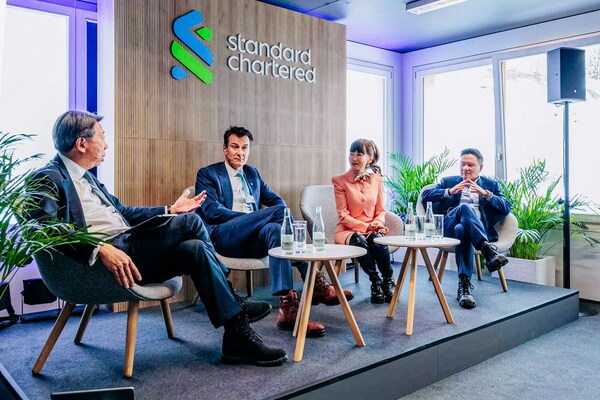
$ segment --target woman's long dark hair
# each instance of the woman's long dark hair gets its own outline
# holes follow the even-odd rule
[[[356,152],[360,153],[365,154],[372,157],[372,161],[366,166],[377,174],[382,175],[381,169],[377,164],[379,157],[379,152],[377,147],[373,141],[366,139],[357,139],[351,144],[350,149],[350,153]]]

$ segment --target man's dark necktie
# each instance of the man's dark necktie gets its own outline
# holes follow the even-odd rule
[[[126,225],[129,226],[129,223],[114,205],[108,198],[102,190],[100,189],[92,175],[88,172],[84,173],[84,177],[89,183],[91,187],[93,192],[99,197],[102,202],[111,207],[120,215]]]

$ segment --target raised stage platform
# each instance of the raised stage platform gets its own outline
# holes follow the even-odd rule
[[[177,340],[167,340],[159,308],[140,310],[134,376],[130,381],[122,377],[126,315],[101,313],[92,318],[81,347],[73,344],[78,319],[70,321],[43,369],[41,377],[32,377],[30,370],[51,328],[51,321],[15,325],[0,331],[0,361],[31,399],[48,399],[50,392],[108,387],[133,386],[138,399],[290,399],[343,398],[347,400],[368,398],[395,399],[568,323],[578,318],[578,291],[527,284],[509,280],[509,292],[503,293],[498,278],[486,276],[483,281],[473,281],[478,305],[474,310],[462,310],[455,300],[457,284],[456,273],[446,271],[442,285],[456,324],[447,324],[424,267],[418,269],[414,329],[413,336],[405,336],[408,281],[405,285],[394,319],[386,319],[387,305],[372,305],[369,300],[370,284],[363,273],[361,283],[353,284],[354,273],[347,273],[342,278],[342,285],[354,291],[355,297],[350,304],[367,346],[357,348],[340,306],[329,307],[322,305],[313,307],[310,318],[326,324],[327,334],[323,338],[307,338],[303,360],[297,364],[290,360],[280,367],[267,368],[225,365],[219,362],[222,331],[212,328],[201,305],[195,308],[183,303],[173,305],[173,318]],[[291,334],[276,329],[277,300],[264,288],[256,288],[255,298],[271,301],[274,313],[252,325],[268,344],[285,348],[292,360],[295,342]],[[400,264],[394,264],[397,275]]]

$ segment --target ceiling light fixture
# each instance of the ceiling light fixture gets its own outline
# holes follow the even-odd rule
[[[461,3],[468,0],[419,0],[415,1],[412,1],[406,4],[406,11],[419,15],[428,12],[436,10],[456,4]]]

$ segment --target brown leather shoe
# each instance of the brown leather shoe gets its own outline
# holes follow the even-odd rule
[[[296,290],[292,289],[286,296],[280,296],[280,305],[278,313],[277,324],[278,329],[286,331],[293,331],[299,306],[300,298]],[[309,321],[307,328],[307,337],[321,337],[325,335],[325,326],[315,321]]]
[[[313,295],[312,304],[315,305],[322,303],[329,306],[338,305],[339,301],[336,294],[335,289],[331,283],[327,282],[327,281],[321,271],[317,271],[314,290]],[[345,296],[348,301],[352,300],[354,297],[352,291],[344,289],[343,291]]]

